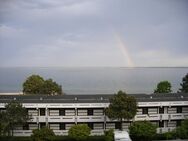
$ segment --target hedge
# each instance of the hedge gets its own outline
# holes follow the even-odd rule
[[[0,136],[0,141],[32,141],[32,138],[30,137],[12,137],[4,136]],[[67,136],[55,136],[54,140],[52,141],[76,141]],[[86,140],[89,141],[105,141],[105,136],[91,136]]]

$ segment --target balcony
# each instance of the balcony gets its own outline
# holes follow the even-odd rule
[[[54,135],[61,136],[67,136],[68,134],[68,130],[54,130],[52,131],[56,134]]]
[[[177,127],[164,127],[162,128],[157,128],[157,133],[163,133],[171,131],[175,129]]]
[[[187,114],[183,113],[177,113],[173,114],[158,114],[146,115],[148,114],[142,115],[136,115],[135,118],[136,121],[140,121],[147,120],[151,121],[162,120],[179,120],[188,118],[188,114],[186,113]]]
[[[31,136],[32,132],[32,130],[14,130],[14,136]]]
[[[136,115],[135,118],[136,121],[142,121],[146,120],[155,121],[160,119],[160,115],[158,114],[149,114],[151,115],[144,114],[146,115]]]
[[[77,122],[104,122],[104,116],[77,116]]]
[[[104,130],[91,130],[91,135],[96,135],[97,136],[104,135]]]
[[[48,116],[48,122],[75,122],[75,116]]]

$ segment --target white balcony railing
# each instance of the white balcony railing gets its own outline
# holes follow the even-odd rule
[[[77,122],[104,122],[104,116],[77,116]]]
[[[177,127],[163,127],[161,128],[157,128],[157,133],[163,133],[171,131],[175,129]]]
[[[75,122],[75,116],[49,116],[48,118],[48,122]]]
[[[13,134],[14,132],[14,136],[31,136],[32,132],[32,130],[14,130]]]

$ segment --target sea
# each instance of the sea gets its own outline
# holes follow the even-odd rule
[[[51,78],[55,81],[62,86],[64,93],[69,94],[113,94],[118,92],[116,91],[122,90],[129,94],[149,94],[153,93],[153,92],[156,87],[158,82],[166,80],[171,83],[173,92],[177,92],[179,90],[182,79],[188,72],[188,67],[137,67],[133,68],[119,67],[0,67],[0,93],[13,93],[22,92],[22,85],[25,80],[29,76],[33,74],[37,74],[41,76],[45,79]]]

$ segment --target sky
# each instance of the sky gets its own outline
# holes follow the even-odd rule
[[[0,0],[0,67],[182,67],[180,66],[188,67],[188,1],[184,0]]]

